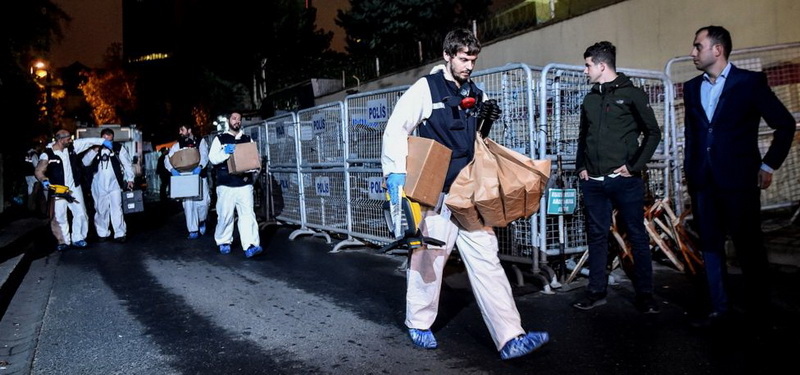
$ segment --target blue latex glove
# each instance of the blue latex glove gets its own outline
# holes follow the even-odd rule
[[[226,154],[233,154],[235,149],[235,144],[226,144],[224,149]]]
[[[195,175],[201,174],[200,173],[202,169],[200,166],[195,167],[192,172]]]
[[[50,186],[50,182],[47,180],[45,180],[41,182],[44,189],[48,190]]]
[[[104,140],[102,145],[109,149],[113,149],[113,144],[112,142],[108,140]]]
[[[390,198],[390,203],[395,204],[399,202],[399,187],[404,186],[405,182],[406,174],[402,173],[392,173],[387,176],[386,182]]]
[[[170,171],[173,177],[174,176],[180,176],[180,172],[175,169],[171,169],[171,171]]]

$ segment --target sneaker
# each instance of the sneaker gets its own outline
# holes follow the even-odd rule
[[[224,254],[228,254],[231,252],[231,248],[230,244],[221,244],[220,246],[219,244],[219,249],[220,253]]]
[[[127,240],[126,236],[122,236],[114,239],[115,242],[120,243],[125,243]]]
[[[80,248],[86,248],[88,245],[86,241],[84,240],[80,240],[73,243],[74,246]]]
[[[645,314],[658,314],[660,311],[658,304],[652,295],[646,294],[638,295],[635,300],[635,305],[638,311]]]
[[[199,223],[199,231],[200,235],[205,235],[206,231],[206,223],[207,222],[203,221]]]
[[[250,258],[258,254],[260,254],[263,250],[261,246],[251,245],[246,251],[245,249],[245,254],[247,258]]]
[[[605,297],[601,297],[597,298],[597,297],[586,296],[586,297],[574,303],[573,306],[574,307],[581,310],[589,310],[599,306],[605,305],[607,302]]]
[[[410,328],[409,331],[409,335],[414,345],[422,348],[429,349],[433,349],[437,348],[438,344],[434,336],[430,330],[423,330]]]
[[[60,251],[65,251],[69,249],[70,245],[68,244],[58,244],[56,250],[62,252]]]
[[[507,342],[500,351],[501,358],[504,360],[520,357],[531,353],[540,348],[549,341],[549,334],[546,332],[528,332],[527,334],[519,336]]]
[[[191,240],[196,239],[198,239],[200,237],[200,233],[198,232],[190,232],[187,238]]]

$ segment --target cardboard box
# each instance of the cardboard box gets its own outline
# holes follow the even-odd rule
[[[228,168],[230,174],[240,174],[251,171],[261,169],[261,160],[256,142],[249,142],[245,143],[236,144],[235,151],[229,158],[227,162]]]
[[[122,203],[123,213],[126,214],[140,212],[144,211],[142,191],[140,190],[134,190],[132,191],[125,191],[121,192],[122,196]]]
[[[200,156],[198,148],[185,148],[175,152],[170,158],[170,163],[172,164],[173,168],[181,172],[189,172],[199,165],[200,161]]]
[[[202,193],[202,185],[200,175],[190,174],[182,174],[178,176],[170,176],[170,198],[199,198]]]
[[[407,139],[409,152],[406,162],[407,174],[404,189],[407,196],[411,199],[425,206],[435,207],[442,191],[452,152],[449,148],[431,139],[412,136]]]

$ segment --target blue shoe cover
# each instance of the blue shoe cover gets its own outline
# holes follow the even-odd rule
[[[251,245],[245,252],[246,257],[249,258],[261,253],[263,251],[262,247],[253,245]]]
[[[546,332],[528,332],[527,334],[519,336],[507,342],[501,350],[500,353],[502,359],[505,360],[520,357],[531,353],[541,347],[549,341],[549,334]]]
[[[73,246],[81,248],[84,248],[88,246],[87,242],[84,240],[80,240],[73,243]]]
[[[221,244],[220,246],[219,244],[219,249],[220,253],[224,254],[228,254],[231,252],[231,248],[230,244]]]
[[[199,225],[199,231],[200,235],[205,235],[206,231],[206,223],[205,221],[201,221]]]
[[[437,348],[438,344],[433,334],[430,330],[422,330],[410,328],[409,331],[409,335],[412,341],[416,346],[427,349],[433,349]]]
[[[187,238],[190,239],[198,239],[200,237],[200,233],[198,232],[190,232]]]

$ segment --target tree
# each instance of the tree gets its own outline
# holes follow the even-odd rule
[[[30,74],[30,68],[34,58],[47,56],[51,46],[61,40],[63,27],[70,21],[70,17],[59,7],[50,0],[0,1],[0,113],[2,113],[6,131],[0,139],[0,151],[5,157],[3,172],[6,174],[4,191],[11,191],[9,183],[19,180],[24,160],[23,156],[33,139],[50,133],[52,124],[38,121],[39,110],[37,99],[41,93]]]
[[[87,80],[78,87],[83,91],[86,100],[92,108],[92,113],[96,124],[121,124],[126,125],[130,123],[131,117],[137,108],[136,83],[136,76],[124,69],[121,60],[121,45],[116,43],[111,45],[106,53],[105,60],[106,69],[97,69],[81,73]]]
[[[441,55],[441,42],[445,34],[452,29],[458,27],[470,28],[473,20],[480,22],[487,17],[490,0],[398,0],[390,2],[379,0],[351,0],[351,7],[347,12],[337,11],[336,24],[342,27],[347,32],[346,43],[348,52],[355,57],[380,57],[382,65],[391,64],[398,60],[418,62],[408,57],[416,56],[421,42],[425,60]]]

